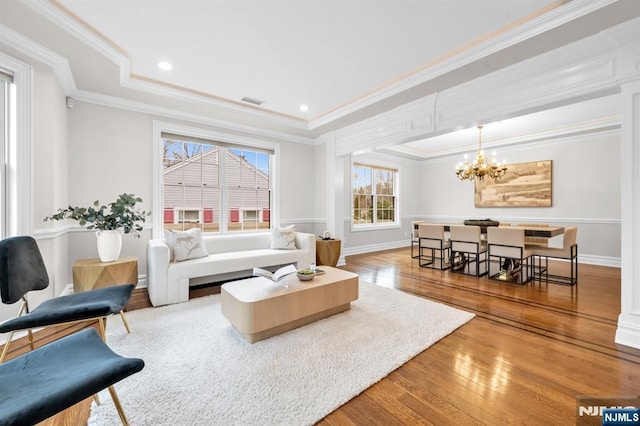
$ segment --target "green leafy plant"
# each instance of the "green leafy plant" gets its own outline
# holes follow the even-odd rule
[[[125,234],[131,233],[135,237],[139,238],[139,233],[143,228],[142,224],[151,213],[135,208],[136,203],[143,202],[141,198],[137,197],[133,194],[121,194],[116,200],[106,205],[101,205],[97,199],[92,206],[87,207],[69,206],[64,209],[58,209],[57,213],[50,216],[45,217],[43,221],[71,219],[78,221],[80,226],[86,226],[87,229],[106,230],[115,230],[122,229]]]

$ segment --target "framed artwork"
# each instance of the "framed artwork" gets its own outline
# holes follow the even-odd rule
[[[506,174],[495,183],[491,178],[480,181],[475,178],[475,207],[552,207],[552,160],[518,163],[509,165]]]

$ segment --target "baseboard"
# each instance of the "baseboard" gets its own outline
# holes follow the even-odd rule
[[[635,348],[640,349],[640,323],[629,321],[630,316],[621,313],[618,320],[618,325],[615,337],[615,343]]]

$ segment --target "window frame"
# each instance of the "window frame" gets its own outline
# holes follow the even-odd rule
[[[270,215],[271,226],[279,225],[280,199],[280,181],[279,177],[280,149],[280,143],[211,130],[168,122],[153,120],[153,129],[152,169],[153,177],[152,230],[152,239],[164,239],[163,212],[163,142],[162,133],[172,133],[197,138],[205,139],[238,146],[248,149],[272,150],[270,169],[271,195],[272,204]],[[232,235],[238,232],[229,232],[225,227],[221,226],[220,232],[212,235]],[[242,232],[244,234],[271,232],[269,230],[254,230]],[[220,179],[226,183],[224,175]]]
[[[350,210],[349,219],[351,232],[360,232],[365,231],[401,228],[400,211],[400,183],[401,167],[394,164],[381,164],[376,161],[361,159],[355,160],[352,156],[350,165],[349,184],[349,202]],[[378,223],[376,219],[374,223],[360,224],[354,223],[354,218],[353,214],[354,210],[353,175],[354,167],[358,166],[372,168],[372,176],[376,169],[390,170],[395,173],[394,179],[393,192],[395,201],[394,210],[395,213],[394,222],[386,222]],[[377,218],[377,209],[376,205],[377,195],[374,190],[372,193],[373,199],[373,217]]]
[[[5,233],[2,238],[19,235],[33,235],[33,199],[32,176],[33,130],[33,67],[0,51],[0,67],[12,73],[15,87],[15,116],[10,118],[10,125],[11,129],[7,147],[7,157],[4,186],[5,194],[4,205],[0,206],[3,210],[5,221]]]

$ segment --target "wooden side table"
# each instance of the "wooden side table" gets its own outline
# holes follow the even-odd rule
[[[316,265],[325,265],[335,267],[339,259],[341,250],[341,239],[336,239],[328,240],[316,239]]]
[[[136,257],[130,256],[124,257],[112,262],[102,262],[98,259],[79,259],[73,266],[73,276],[74,292],[79,292],[121,284],[138,284],[138,263]]]

